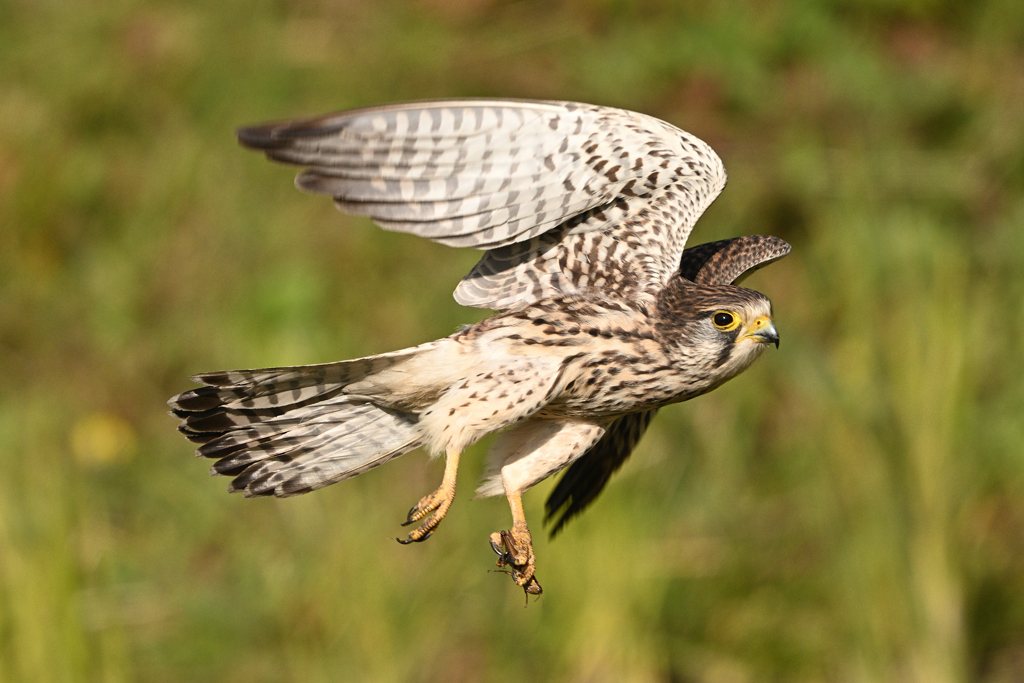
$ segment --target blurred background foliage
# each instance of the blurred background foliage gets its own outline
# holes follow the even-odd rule
[[[1024,6],[1019,0],[492,1],[220,0],[0,0],[0,679],[12,681],[444,681],[885,682],[1024,681]],[[632,460],[593,508],[553,542],[537,538],[543,598],[523,610],[523,595],[491,567],[487,534],[509,523],[504,500],[470,500],[486,442],[464,460],[462,494],[437,536],[412,548],[393,543],[406,509],[440,480],[441,465],[418,454],[300,500],[249,500],[226,495],[165,414],[165,398],[189,387],[189,374],[212,369],[323,362],[399,348],[445,335],[486,313],[456,306],[449,293],[478,256],[378,230],[290,187],[291,173],[237,147],[232,132],[238,125],[399,100],[452,96],[503,96],[580,100],[646,111],[696,134],[720,152],[730,173],[729,187],[700,223],[693,241],[769,232],[791,241],[794,254],[748,281],[772,297],[784,343],[743,376],[708,396],[664,411]],[[548,482],[527,497],[527,513],[538,531]]]

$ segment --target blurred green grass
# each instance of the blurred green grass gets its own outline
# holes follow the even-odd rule
[[[1019,1],[872,0],[501,2],[474,0],[375,3],[340,0],[187,2],[0,0],[0,555],[0,681],[475,681],[508,680],[709,682],[806,681],[1010,682],[1024,680],[1024,8]],[[537,539],[544,598],[528,607],[506,578],[485,571],[493,560],[485,536],[508,522],[504,502],[470,500],[485,442],[464,463],[462,494],[439,535],[412,549],[392,542],[405,509],[439,481],[441,467],[419,454],[301,500],[251,501],[224,494],[164,413],[164,401],[200,370],[330,361],[394,349],[444,335],[485,313],[456,306],[449,293],[477,256],[380,231],[293,190],[288,172],[236,147],[231,130],[243,124],[404,99],[468,95],[571,99],[626,107],[657,115],[709,141],[725,160],[731,183],[693,235],[696,242],[749,233],[775,233],[794,244],[793,255],[749,280],[772,298],[784,344],[736,381],[697,401],[668,409],[599,502],[553,543]],[[527,515],[538,528],[549,482],[527,497]]]

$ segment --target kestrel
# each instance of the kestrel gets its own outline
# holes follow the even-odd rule
[[[448,245],[478,248],[486,253],[454,291],[458,303],[498,310],[497,314],[445,338],[390,353],[328,364],[203,373],[192,378],[201,386],[169,400],[182,432],[200,445],[196,454],[217,460],[211,473],[233,477],[228,491],[284,497],[306,493],[360,474],[419,447],[447,457],[442,484],[412,507],[405,524],[420,523],[402,543],[427,540],[453,504],[460,453],[483,436],[502,431],[490,451],[486,478],[476,491],[482,496],[507,495],[513,526],[489,537],[499,563],[528,594],[540,594],[531,537],[522,507],[522,492],[569,466],[547,502],[547,518],[556,518],[553,533],[591,503],[635,446],[659,407],[705,394],[746,369],[778,336],[767,297],[733,284],[746,273],[788,254],[790,246],[774,236],[748,236],[683,249],[694,223],[726,184],[723,162],[705,142],[656,118],[624,110],[575,103],[504,100],[446,100],[391,105],[242,129],[237,134],[242,145],[263,151],[273,160],[305,167],[295,183],[306,192],[331,195],[341,211],[369,216],[384,229],[411,233]]]

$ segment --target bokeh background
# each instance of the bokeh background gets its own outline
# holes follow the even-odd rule
[[[1024,6],[1019,0],[722,0],[414,1],[282,0],[0,0],[0,679],[7,681],[546,681],[1007,683],[1024,680]],[[463,460],[461,496],[430,542],[405,548],[392,541],[409,506],[438,483],[442,466],[419,453],[309,497],[280,501],[229,497],[174,427],[163,402],[203,370],[333,361],[421,343],[487,314],[456,306],[449,293],[478,256],[385,232],[292,189],[290,172],[238,147],[232,133],[239,125],[393,101],[444,96],[504,96],[578,100],[630,108],[659,116],[707,140],[723,156],[731,182],[695,231],[694,242],[752,233],[777,234],[794,244],[793,254],[747,281],[772,297],[783,342],[742,377],[704,398],[664,410],[636,453],[595,506],[552,543],[536,532],[543,597],[524,610],[523,595],[494,566],[486,535],[509,524],[504,500],[471,500],[486,441]],[[527,513],[538,533],[549,481],[527,496]]]

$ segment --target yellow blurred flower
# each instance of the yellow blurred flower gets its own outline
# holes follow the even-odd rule
[[[76,461],[85,466],[96,467],[106,466],[129,459],[135,451],[136,436],[133,428],[127,421],[115,414],[104,412],[94,412],[78,419],[71,432],[71,448]]]

